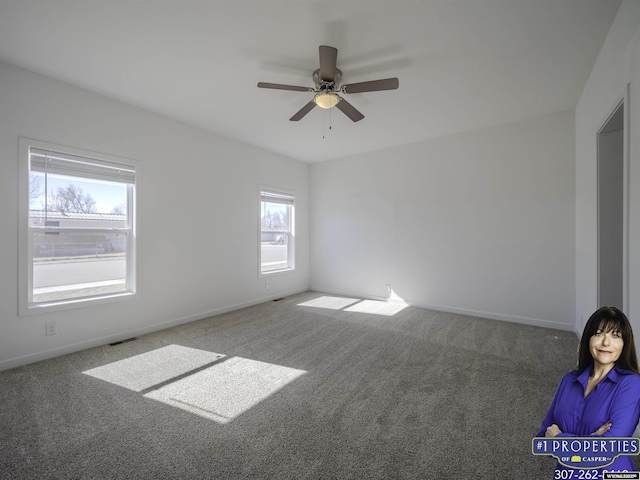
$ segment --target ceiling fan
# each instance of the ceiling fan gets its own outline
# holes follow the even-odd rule
[[[321,45],[319,49],[319,60],[320,68],[314,71],[312,77],[316,88],[260,82],[256,85],[260,88],[264,88],[316,93],[314,98],[291,117],[289,121],[299,121],[316,106],[326,109],[330,109],[335,106],[354,122],[362,120],[365,116],[338,94],[348,94],[397,89],[399,85],[399,78],[390,78],[349,84],[340,86],[340,82],[342,78],[342,72],[336,67],[337,59],[337,48]]]

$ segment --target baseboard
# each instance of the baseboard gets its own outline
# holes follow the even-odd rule
[[[547,320],[516,316],[473,310],[459,308],[455,307],[418,302],[402,299],[408,305],[431,310],[468,316],[497,320],[521,324],[565,331],[575,332],[575,325],[573,325]],[[353,297],[371,300],[388,301],[399,301],[386,297],[371,295],[364,295],[360,293],[352,292],[339,291],[317,287],[311,287],[310,290],[320,293],[342,296]]]
[[[80,351],[105,345],[126,339],[155,332],[176,326],[211,317],[270,301],[275,299],[308,291],[307,288],[288,291],[282,291],[266,296],[230,305],[168,321],[146,326],[143,328],[118,332],[107,336],[99,337],[85,341],[6,360],[0,362],[0,371],[6,370]]]
[[[417,307],[463,315],[491,319],[545,328],[574,332],[574,326],[558,322],[540,319],[493,313],[474,310],[469,310],[451,307],[436,305],[427,305],[413,304]]]
[[[147,326],[143,328],[130,330],[69,345],[6,360],[0,362],[0,371],[6,370],[80,351],[105,345],[133,337],[147,334],[180,325],[219,315],[273,300],[279,298],[302,293],[309,290],[330,295],[343,296],[382,301],[398,301],[385,297],[316,287],[280,292],[250,300],[179,318]],[[406,304],[417,307],[432,310],[463,315],[497,320],[565,331],[571,331],[579,335],[576,331],[576,326],[545,320],[507,315],[418,302],[405,301]]]

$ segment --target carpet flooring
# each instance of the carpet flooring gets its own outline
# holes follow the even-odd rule
[[[555,461],[531,454],[531,438],[536,435],[562,374],[575,367],[577,339],[573,333],[350,298],[307,292],[149,334],[114,346],[106,345],[0,373],[0,479],[533,479],[552,479]]]

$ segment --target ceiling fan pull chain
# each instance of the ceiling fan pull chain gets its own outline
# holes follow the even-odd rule
[[[323,117],[322,115],[323,121],[323,137],[322,135],[323,141],[325,138],[325,121],[326,115],[323,111]]]
[[[333,108],[330,108],[329,111],[329,130],[333,129],[332,128],[332,117],[331,113]]]

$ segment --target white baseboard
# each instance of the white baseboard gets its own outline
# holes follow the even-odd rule
[[[546,328],[575,332],[575,325],[547,320],[516,316],[473,310],[441,305],[428,304],[402,299],[406,304],[411,306],[443,312],[483,318]],[[388,301],[396,301],[390,298],[351,292],[339,291],[317,287],[311,287],[310,290],[322,293],[341,296],[354,297],[371,300]]]
[[[110,335],[96,338],[85,341],[31,354],[0,361],[0,371],[6,370],[80,351],[105,345],[126,339],[151,333],[183,324],[215,316],[232,311],[291,295],[301,293],[309,289],[305,288],[284,292],[280,292],[239,303],[230,305],[188,316],[147,326],[143,328],[123,331]]]

